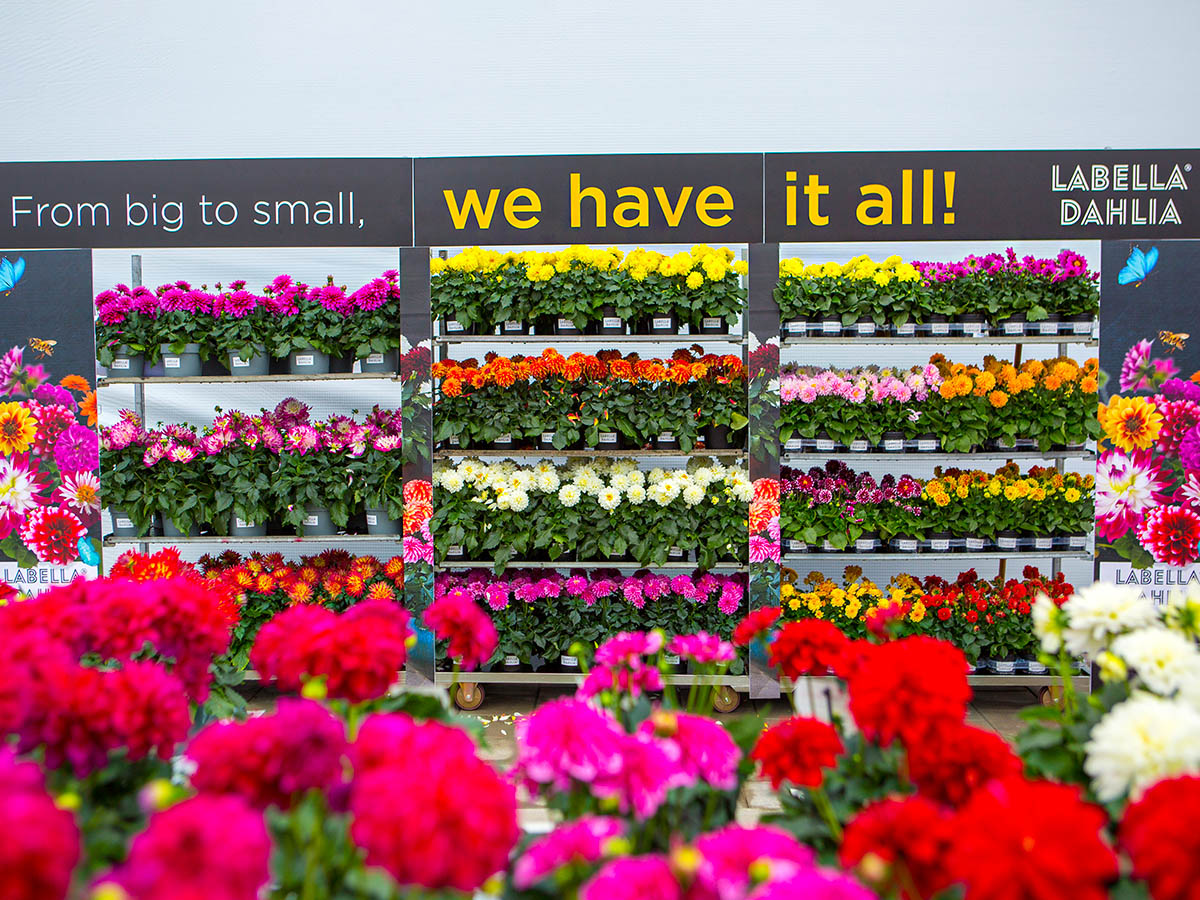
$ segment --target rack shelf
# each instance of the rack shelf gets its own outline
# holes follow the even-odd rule
[[[103,387],[113,385],[198,384],[212,383],[217,384],[239,384],[285,382],[305,382],[351,380],[386,380],[397,381],[401,377],[396,373],[330,373],[318,375],[297,375],[291,374],[250,376],[218,375],[208,376],[204,375],[177,377],[173,376],[155,377],[106,377],[99,379],[98,386]]]
[[[529,672],[478,671],[458,673],[458,683],[539,684],[573,686],[577,684],[583,673],[557,672]],[[704,679],[706,683],[728,686],[742,693],[749,691],[749,676],[725,676]],[[700,681],[700,676],[682,673],[670,673],[662,676],[663,683],[674,685],[691,685]],[[435,674],[435,684],[448,685],[454,680],[453,673],[440,671]]]
[[[222,536],[214,535],[173,537],[157,536],[121,537],[109,534],[105,536],[103,542],[106,547],[127,544],[171,545],[184,544],[282,543],[338,543],[342,542],[385,543],[400,543],[403,537],[399,535],[377,535],[343,534],[328,536],[269,535],[265,536]]]
[[[928,561],[991,560],[1026,559],[1093,559],[1093,552],[1088,550],[979,551],[943,552],[928,551],[904,552],[860,552],[850,550],[827,552],[787,553],[782,556],[784,564],[801,564],[805,561],[865,560],[874,561],[915,560]]]
[[[589,334],[581,335],[534,334],[532,335],[439,335],[434,338],[435,343],[448,344],[492,343],[605,343],[609,342],[669,344],[684,341],[688,343],[719,343],[744,344],[746,339],[743,335],[725,334],[621,335]]]
[[[857,452],[844,449],[831,451],[806,450],[800,451],[785,451],[781,456],[781,463],[819,459],[836,458],[850,464],[855,460],[871,461],[966,462],[975,459],[1013,460],[1093,460],[1097,457],[1093,450],[1053,450],[1044,452],[1023,450],[991,450],[971,451],[963,453],[940,452],[899,452],[875,451]]]
[[[855,335],[798,337],[782,336],[781,347],[795,347],[819,345],[858,344],[891,345],[989,345],[1012,344],[1067,344],[1093,347],[1098,346],[1098,340],[1088,335],[995,335],[976,337],[968,337],[959,335],[941,336],[859,336]]]

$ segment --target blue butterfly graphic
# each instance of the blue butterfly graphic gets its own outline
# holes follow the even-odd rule
[[[26,266],[23,257],[18,257],[15,265],[6,258],[0,258],[0,291],[7,293],[11,291],[20,280],[24,273]]]
[[[1157,247],[1152,247],[1148,252],[1144,252],[1139,248],[1135,246],[1130,253],[1125,265],[1118,274],[1117,280],[1119,285],[1126,285],[1132,282],[1136,282],[1135,286],[1139,286],[1154,268],[1158,260],[1159,252]]]
[[[86,536],[79,538],[77,546],[81,560],[86,564],[90,566],[96,566],[100,564],[101,559],[92,541]]]

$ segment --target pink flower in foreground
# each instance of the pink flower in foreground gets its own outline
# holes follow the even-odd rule
[[[737,770],[742,754],[726,729],[714,720],[698,715],[670,712],[657,714],[644,722],[638,729],[643,734],[655,734],[663,741],[673,745],[677,754],[677,765],[690,783],[705,782],[718,790],[731,790],[737,785]]]
[[[80,855],[80,835],[72,813],[58,808],[46,791],[41,771],[34,762],[16,762],[10,751],[0,749],[0,821],[4,822],[5,834],[0,844],[0,895],[7,900],[41,900],[66,897],[72,873]]]
[[[452,659],[457,659],[464,669],[473,670],[489,660],[495,651],[498,641],[498,635],[490,617],[467,596],[458,594],[449,594],[430,605],[423,614],[424,622],[435,634],[439,640],[449,641],[448,654]]]
[[[626,826],[622,820],[608,817],[586,817],[558,826],[555,830],[533,842],[516,862],[513,869],[513,884],[519,890],[526,890],[542,879],[568,864],[576,863],[589,864],[604,858],[606,844],[612,839],[625,834]]]
[[[518,720],[515,728],[518,745],[517,759],[513,771],[516,778],[533,792],[547,785],[555,791],[567,791],[575,783],[591,784],[601,777],[616,774],[622,765],[622,743],[625,733],[613,717],[578,699],[565,698],[541,705],[529,716]]]
[[[106,880],[120,885],[132,900],[166,900],[171,897],[192,900],[254,900],[269,878],[270,842],[262,813],[250,807],[238,797],[201,795],[185,801],[151,817],[146,830],[133,837],[128,860]]]
[[[592,783],[592,790],[598,797],[616,797],[621,813],[630,813],[641,822],[654,814],[666,799],[670,789],[689,783],[687,776],[679,765],[679,750],[675,745],[655,740],[652,736],[643,733],[627,734],[622,731],[619,743],[620,765],[615,772],[601,775]]]
[[[751,883],[750,867],[757,862],[767,863],[774,878],[785,878],[813,867],[815,860],[813,851],[801,844],[788,832],[772,826],[744,827],[731,825],[697,838],[695,846],[701,857],[701,862],[688,900],[718,900],[722,898],[742,896]]]
[[[736,654],[733,645],[717,636],[702,631],[695,634],[675,636],[670,643],[669,650],[684,659],[689,659],[699,665],[706,665],[734,661]]]
[[[644,657],[657,654],[663,646],[663,636],[661,632],[652,631],[648,632],[640,631],[638,632],[621,632],[604,642],[597,648],[594,658],[596,665],[630,665],[640,661]]]

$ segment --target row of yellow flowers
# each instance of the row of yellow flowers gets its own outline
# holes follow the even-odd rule
[[[604,249],[575,245],[558,251],[538,251],[504,252],[477,247],[468,248],[448,259],[435,258],[430,261],[431,274],[436,276],[445,271],[489,275],[511,267],[524,267],[526,279],[534,282],[550,280],[555,274],[563,274],[573,269],[590,268],[602,271],[623,270],[637,282],[655,273],[667,277],[679,275],[685,276],[688,288],[699,288],[705,279],[712,282],[722,282],[731,271],[742,276],[748,271],[746,261],[735,261],[732,249],[697,245],[689,250],[669,255],[639,248],[625,254],[615,246]]]

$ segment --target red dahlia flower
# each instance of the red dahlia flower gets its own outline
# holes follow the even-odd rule
[[[1189,775],[1163,780],[1148,789],[1138,801],[1127,808],[1120,824],[1119,841],[1132,861],[1134,877],[1146,882],[1153,900],[1197,900],[1200,896],[1200,832],[1194,826],[1196,811],[1200,806],[1200,777]]]
[[[1180,506],[1161,506],[1148,511],[1137,532],[1138,539],[1151,553],[1156,561],[1174,566],[1185,566],[1200,560],[1200,516],[1189,508]]]
[[[1022,763],[1005,740],[995,734],[963,724],[943,726],[922,739],[907,746],[909,776],[920,794],[946,806],[959,807],[969,800],[975,791],[995,779],[1018,775],[1022,772]]]
[[[448,656],[459,661],[463,669],[472,670],[487,662],[494,652],[498,641],[497,633],[491,619],[471,598],[455,591],[437,600],[426,609],[423,615],[425,623],[435,634],[439,640],[449,641]]]
[[[954,837],[947,863],[955,880],[964,883],[969,900],[1060,900],[1066,896],[1080,900],[1104,900],[1118,873],[1117,857],[1102,837],[1108,818],[1101,808],[1082,801],[1080,787],[1015,777],[995,782],[977,792],[952,821]]]
[[[963,722],[971,692],[966,679],[967,663],[962,651],[947,642],[924,636],[913,636],[879,645],[862,645],[863,652],[848,680],[850,713],[867,738],[886,746],[898,737],[910,746],[940,727]]]
[[[745,646],[765,636],[781,616],[782,607],[766,606],[757,608],[744,617],[736,627],[733,634],[733,643],[740,646]]]
[[[850,641],[836,626],[824,620],[810,619],[786,623],[768,648],[768,658],[771,665],[779,668],[782,674],[794,679],[807,675],[819,675],[842,671]]]
[[[763,774],[770,779],[774,788],[778,790],[785,781],[800,786],[817,787],[823,782],[824,769],[834,767],[845,747],[833,726],[816,719],[796,716],[771,727],[760,736],[751,754],[751,758],[761,763]]]
[[[0,844],[0,895],[7,900],[42,900],[65,897],[71,882],[72,872],[80,856],[80,836],[73,814],[58,808],[45,789],[42,773],[33,762],[16,762],[10,751],[0,750],[0,821],[4,822],[5,834]]]

